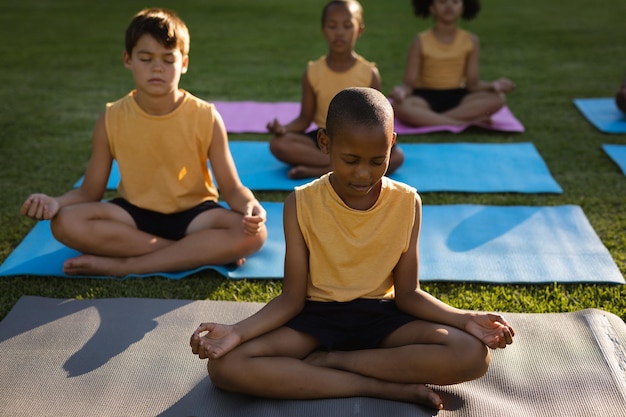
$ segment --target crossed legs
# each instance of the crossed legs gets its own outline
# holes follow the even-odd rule
[[[489,122],[492,114],[504,106],[505,102],[504,95],[499,93],[486,92],[477,92],[466,95],[456,107],[441,113],[433,111],[426,100],[417,96],[411,96],[398,103],[393,103],[395,113],[397,118],[404,123],[415,126],[457,125],[475,122]]]
[[[331,168],[329,156],[321,152],[316,143],[308,136],[302,133],[287,133],[283,135],[273,137],[270,142],[270,151],[277,159],[292,166],[288,173],[289,178],[311,178],[318,177],[330,171]],[[394,172],[404,161],[404,155],[400,147],[395,146],[391,153],[388,174]]]
[[[51,227],[54,237],[63,244],[85,254],[65,261],[63,269],[66,274],[121,276],[154,272],[164,272],[185,270],[211,264],[242,263],[247,256],[259,250],[266,239],[266,229],[254,236],[245,234],[241,225],[242,215],[219,207],[199,214],[188,226],[187,233],[182,239],[175,241],[162,238],[138,230],[130,215],[120,207],[110,203],[95,202],[64,207],[51,222]]]
[[[280,328],[243,344],[220,359],[209,361],[208,368],[213,384],[222,389],[262,397],[288,399],[312,399],[363,396],[421,404],[438,409],[442,407],[441,397],[424,384],[446,385],[463,382],[481,377],[487,370],[490,358],[487,348],[476,338],[458,329],[423,321],[417,320],[399,328],[384,339],[379,348],[353,351],[314,351],[318,344],[315,338],[285,327]]]

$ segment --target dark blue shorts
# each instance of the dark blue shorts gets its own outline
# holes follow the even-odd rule
[[[397,309],[394,300],[364,299],[357,299],[349,302],[328,302],[306,301],[304,308],[299,314],[288,322],[285,326],[300,332],[308,334],[316,338],[323,348],[330,350],[355,350],[376,348],[385,337],[405,324],[416,320],[416,318]]]
[[[126,200],[119,197],[109,201],[109,202],[117,205],[129,213],[133,219],[138,229],[147,233],[167,239],[172,240],[179,240],[183,238],[189,225],[198,214],[216,208],[223,207],[219,204],[212,201],[206,201],[190,209],[180,212],[169,214],[165,214],[141,208],[130,203]]]
[[[467,89],[463,88],[445,90],[423,89],[413,89],[413,95],[420,97],[427,101],[433,111],[440,113],[444,112],[458,106],[462,100],[468,93]]]

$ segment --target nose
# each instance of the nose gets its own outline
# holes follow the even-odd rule
[[[163,64],[160,60],[156,59],[153,62],[152,70],[155,72],[162,72],[163,68]]]
[[[355,175],[357,179],[369,179],[370,175],[370,168],[368,164],[360,164],[356,167],[355,171]]]

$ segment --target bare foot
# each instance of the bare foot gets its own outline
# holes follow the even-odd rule
[[[330,170],[330,167],[322,167],[312,166],[298,165],[290,169],[288,173],[288,177],[292,179],[296,179],[311,178],[318,177],[326,173]]]
[[[493,123],[493,121],[491,115],[487,115],[479,117],[472,121],[472,123],[477,124],[479,124],[491,126]]]
[[[121,272],[120,266],[124,263],[125,259],[121,258],[106,257],[84,254],[75,258],[71,258],[65,261],[63,265],[63,273],[70,275],[110,276],[120,277],[128,274]]]
[[[394,387],[389,394],[381,396],[384,398],[399,401],[424,405],[438,410],[443,409],[443,403],[439,395],[433,390],[422,384],[408,384],[393,382],[387,382]],[[332,352],[320,350],[312,351],[303,361],[314,366],[342,369],[341,367],[333,366],[332,361]]]
[[[63,272],[68,275],[108,276],[117,277],[121,277],[138,272],[131,269],[132,261],[130,258],[108,257],[84,254],[75,258],[71,258],[65,261],[63,265]],[[230,264],[236,267],[241,267],[245,262],[247,258],[240,258]],[[150,271],[144,273],[155,272],[169,272],[167,271]]]
[[[227,264],[224,266],[231,267],[239,267],[243,265],[246,261],[246,258],[241,258],[237,260]]]
[[[420,384],[417,384],[411,388],[414,388],[414,401],[410,401],[413,402],[430,407],[439,410],[443,409],[443,403],[441,398],[436,392],[424,385]]]

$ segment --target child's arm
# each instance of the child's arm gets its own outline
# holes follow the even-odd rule
[[[486,91],[492,91],[498,93],[507,93],[513,91],[515,88],[515,84],[510,80],[506,78],[500,78],[492,82],[482,81],[480,77],[479,63],[480,59],[480,46],[478,37],[474,35],[471,35],[474,46],[468,58],[466,70],[466,87],[469,92]]]
[[[289,132],[300,133],[304,133],[313,120],[316,104],[315,94],[309,82],[306,69],[301,80],[302,93],[301,102],[301,107],[299,115],[293,120],[284,126],[276,119],[275,119],[267,124],[267,130],[278,136],[284,135]]]
[[[234,325],[225,325],[214,323],[202,323],[192,335],[190,342],[192,352],[202,358],[218,358],[246,341],[281,327],[302,310],[306,296],[308,269],[308,251],[297,221],[295,194],[291,193],[285,201],[283,219],[286,249],[284,276],[282,293],[272,300],[256,313],[248,318]]]
[[[262,228],[266,220],[266,211],[257,200],[251,190],[243,185],[240,180],[232,155],[229,148],[226,130],[220,114],[215,111],[215,118],[213,124],[213,138],[208,153],[208,158],[220,192],[223,198],[232,210],[237,212],[243,214],[243,226],[246,232],[250,234],[257,234]]]
[[[421,218],[421,201],[418,195],[416,202],[416,212],[409,250],[402,255],[394,270],[395,297],[398,308],[420,319],[453,326],[468,332],[482,341],[491,348],[503,348],[508,344],[512,343],[514,332],[511,326],[499,314],[477,312],[461,310],[448,305],[420,289],[418,275],[418,243]]]
[[[421,76],[420,72],[421,64],[421,42],[418,35],[416,36],[410,46],[407,56],[404,76],[402,85],[395,86],[390,95],[392,99],[399,102],[412,94],[414,86],[418,85],[418,82]]]
[[[37,220],[47,220],[55,217],[61,207],[86,202],[99,201],[104,194],[110,171],[112,162],[112,158],[108,144],[103,113],[96,122],[93,133],[92,140],[92,150],[90,159],[85,174],[83,182],[79,188],[73,189],[58,197],[51,197],[45,194],[33,194],[28,197],[20,209],[21,214]]]

